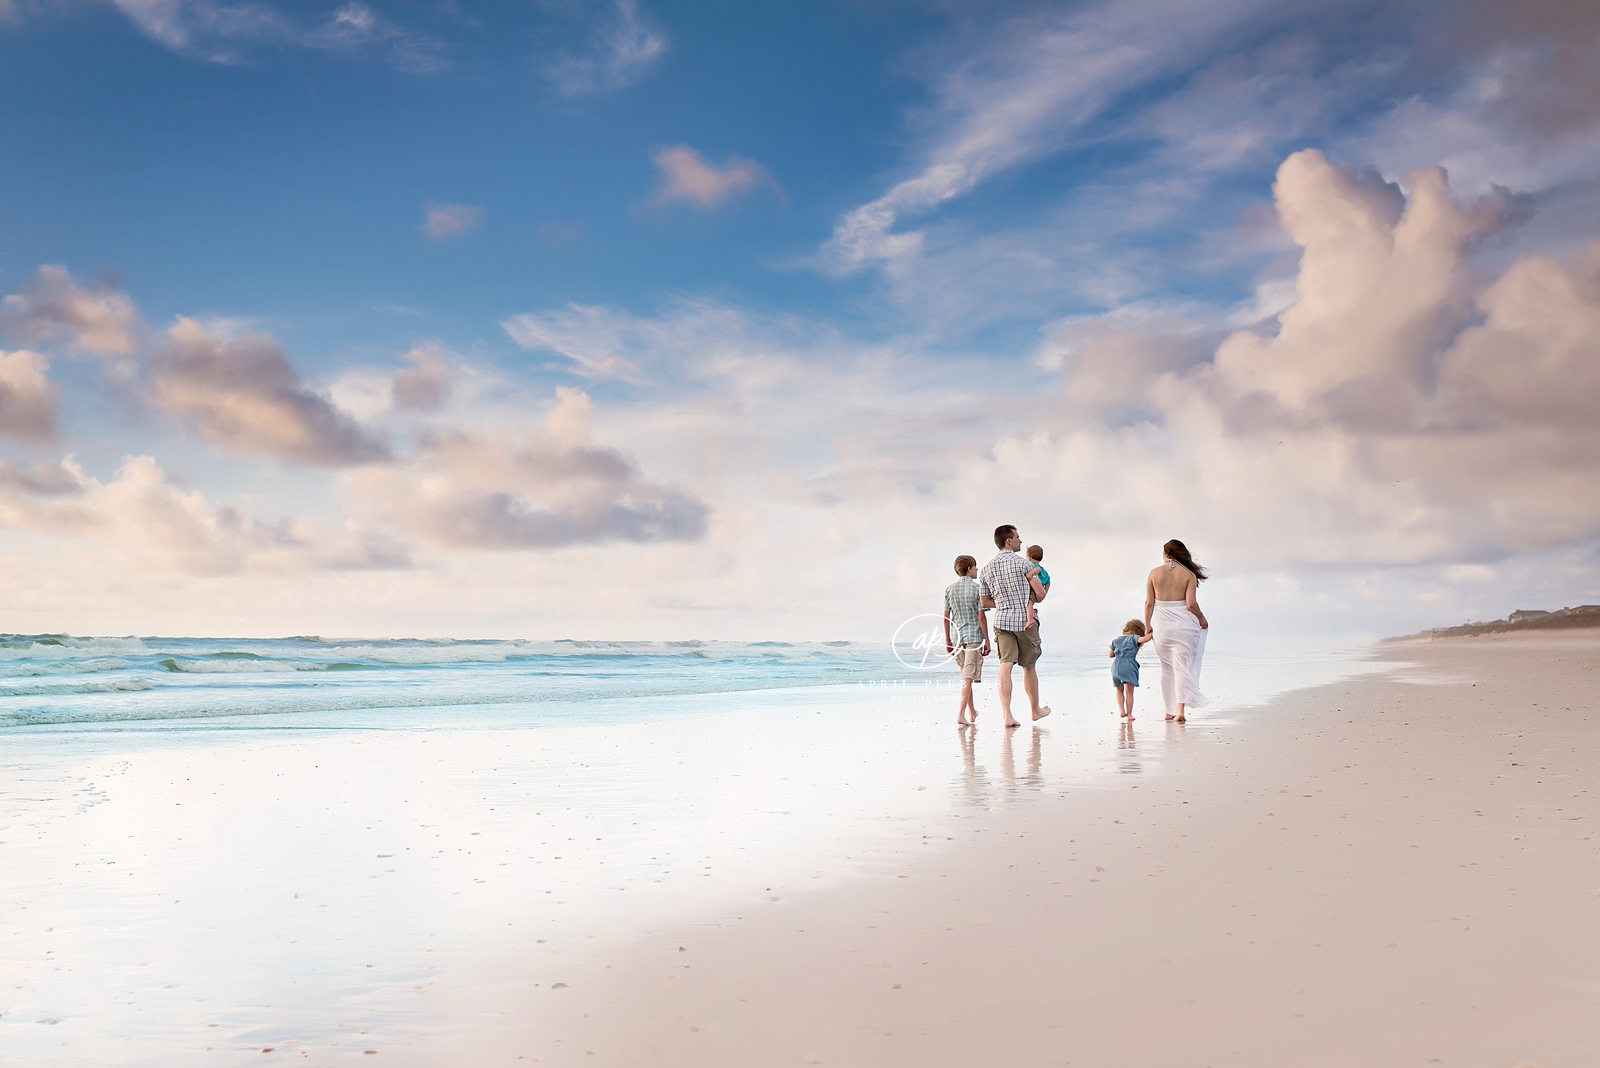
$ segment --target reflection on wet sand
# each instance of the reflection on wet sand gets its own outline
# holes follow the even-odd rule
[[[1030,729],[1025,771],[1019,780],[1016,769],[1015,742],[1017,731],[1003,730],[1000,755],[1000,781],[997,785],[991,781],[985,768],[977,763],[976,748],[977,728],[963,725],[957,731],[962,757],[962,769],[958,792],[967,803],[983,805],[1016,792],[1018,787],[1041,787],[1045,783],[1042,761],[1042,745],[1049,732],[1039,727]]]
[[[1120,721],[1118,741],[1118,772],[1122,774],[1138,774],[1142,770],[1137,751],[1134,722],[1126,719]]]

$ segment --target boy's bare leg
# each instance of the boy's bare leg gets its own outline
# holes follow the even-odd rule
[[[1030,703],[1032,718],[1035,722],[1051,714],[1050,706],[1040,706],[1038,698],[1038,680],[1036,668],[1029,666],[1024,669],[1024,687]]]
[[[961,688],[957,722],[961,726],[969,725],[970,722],[967,717],[967,710],[972,701],[972,680],[963,678]]]
[[[999,676],[998,683],[999,697],[1004,717],[1004,727],[1013,729],[1021,724],[1014,718],[1011,711],[1012,683],[1012,663],[1002,661],[999,667]]]

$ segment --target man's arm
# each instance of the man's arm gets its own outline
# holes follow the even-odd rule
[[[983,638],[982,655],[986,657],[990,654],[990,638],[986,615],[981,609],[978,615],[980,623],[980,630]]]
[[[980,595],[980,609],[992,609],[996,607],[993,597],[988,595]]]
[[[1037,576],[1038,572],[1035,571],[1028,574],[1028,580],[1033,591],[1035,602],[1042,602],[1048,594],[1049,587],[1045,586],[1038,580]]]

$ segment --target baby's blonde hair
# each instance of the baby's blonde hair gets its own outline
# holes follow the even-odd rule
[[[1141,637],[1145,635],[1146,629],[1144,625],[1140,620],[1134,619],[1130,619],[1125,625],[1122,632],[1125,635],[1133,635]]]
[[[1042,546],[1036,545],[1027,547],[1026,554],[1029,559],[1036,562],[1042,561],[1044,553]]]

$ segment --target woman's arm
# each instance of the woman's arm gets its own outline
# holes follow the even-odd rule
[[[1155,594],[1152,575],[1147,575],[1145,604],[1144,611],[1144,624],[1147,634],[1151,629],[1151,623],[1155,601]]]
[[[1197,592],[1198,580],[1191,574],[1186,593],[1187,607],[1196,617],[1202,629],[1208,629],[1208,621],[1198,605],[1197,598]]]

